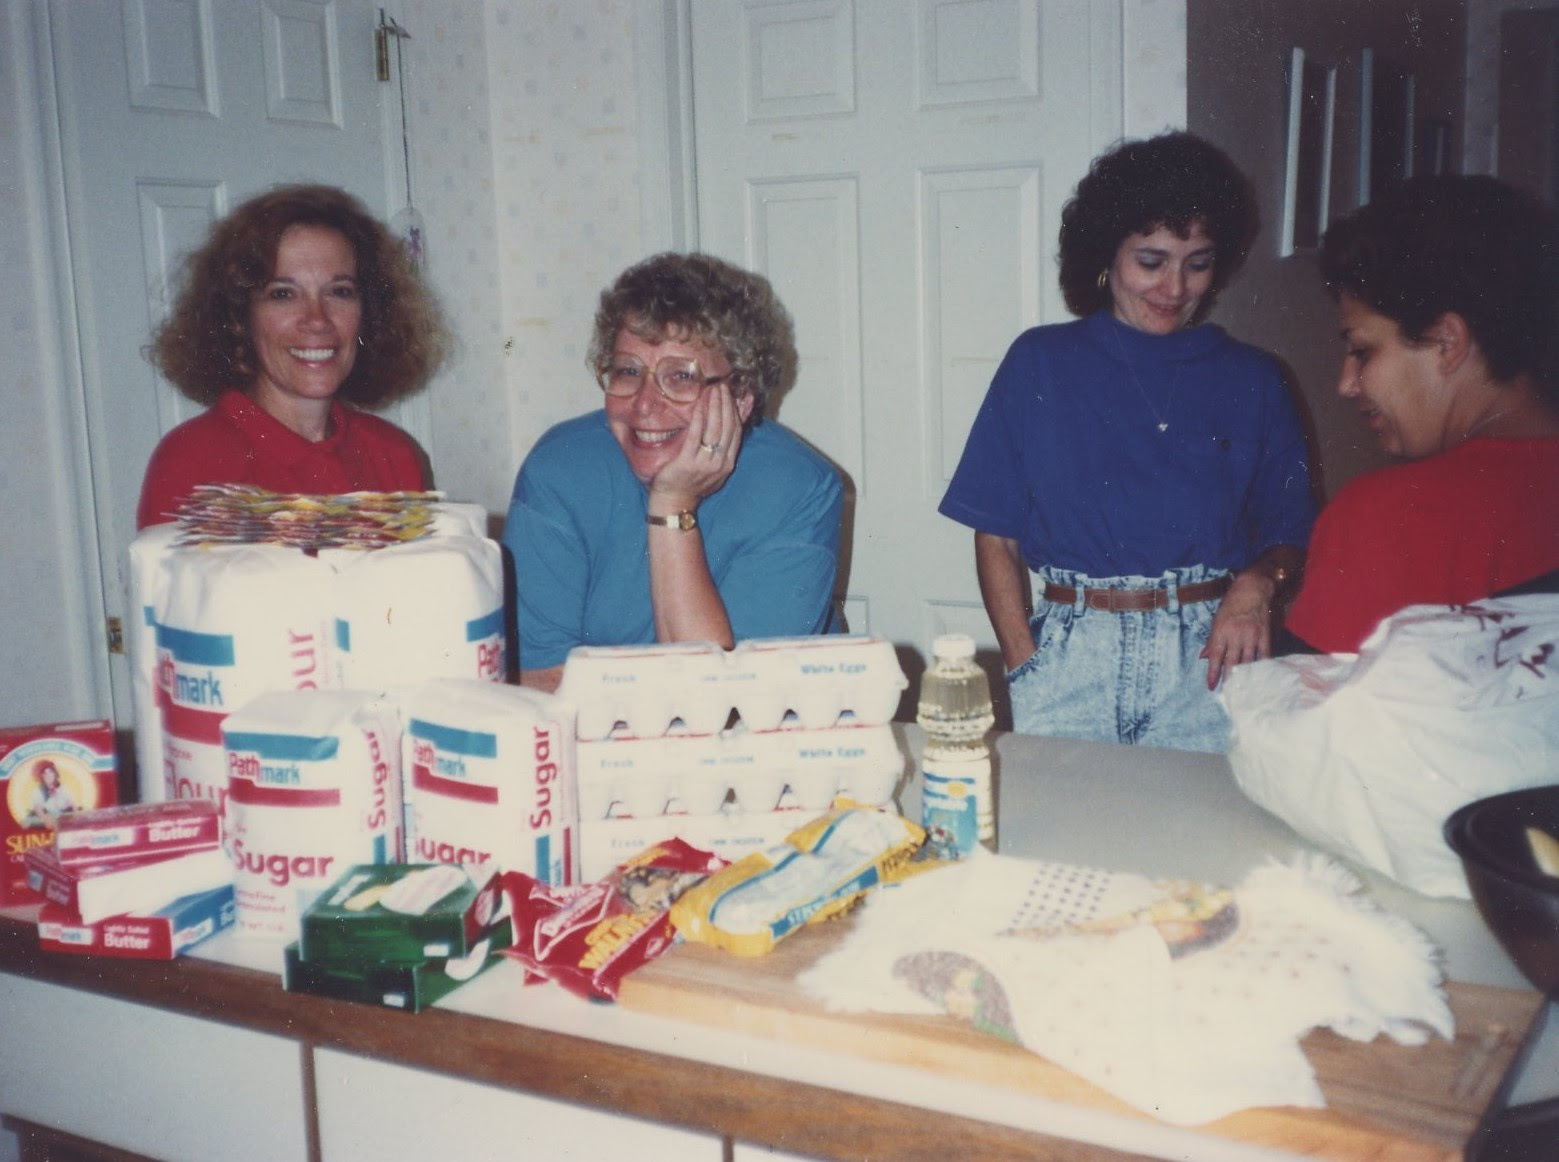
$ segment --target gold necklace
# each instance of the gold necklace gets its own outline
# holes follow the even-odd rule
[[[1169,427],[1168,412],[1160,413],[1149,398],[1138,377],[1133,364],[1127,355],[1125,348],[1118,331],[1112,326],[1110,331],[1125,366],[1143,402],[1156,421],[1157,431],[1162,434],[1167,432]],[[1179,379],[1179,370],[1177,366],[1169,383],[1170,391],[1170,403],[1174,403],[1174,389]],[[1112,323],[1124,326],[1124,324],[1112,319]]]
[[[1475,422],[1464,432],[1461,442],[1465,442],[1482,429],[1504,417],[1524,410],[1525,403],[1512,406],[1486,415]]]

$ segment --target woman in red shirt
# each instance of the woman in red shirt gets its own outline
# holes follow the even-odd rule
[[[172,312],[153,338],[152,357],[163,374],[187,395],[210,408],[169,432],[154,450],[145,475],[137,513],[138,528],[172,519],[179,501],[202,483],[245,483],[283,492],[333,493],[424,489],[428,483],[424,454],[401,429],[357,407],[380,405],[423,388],[441,363],[450,344],[439,310],[396,239],[351,196],[331,186],[281,186],[250,200],[214,226],[205,244],[186,260],[185,279]]]
[[[1384,193],[1327,231],[1321,255],[1322,274],[1337,302],[1346,349],[1338,391],[1355,404],[1385,450],[1409,462],[1357,477],[1340,490],[1320,516],[1312,535],[1304,582],[1288,618],[1288,629],[1300,642],[1322,652],[1355,652],[1383,618],[1413,604],[1462,604],[1533,583],[1559,568],[1559,387],[1555,378],[1555,336],[1559,313],[1559,234],[1553,209],[1519,190],[1489,177],[1447,176],[1412,180]]]

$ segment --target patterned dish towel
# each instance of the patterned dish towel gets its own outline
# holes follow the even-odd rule
[[[1366,901],[1353,874],[1321,856],[1256,868],[1234,889],[977,853],[973,859],[919,876],[870,898],[845,944],[800,976],[802,988],[834,1011],[949,1013],[1070,1069],[1137,1108],[1170,1122],[1195,1125],[1256,1105],[1321,1108],[1325,1101],[1298,1041],[1318,1026],[1362,1042],[1384,1033],[1409,1046],[1454,1034],[1436,951],[1417,929]]]

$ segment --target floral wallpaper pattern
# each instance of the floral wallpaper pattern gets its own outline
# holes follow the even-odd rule
[[[428,268],[460,335],[459,359],[432,389],[433,462],[439,485],[456,498],[477,501],[501,518],[522,455],[549,425],[596,405],[598,393],[582,362],[600,288],[640,255],[632,0],[405,0],[401,21],[412,34],[407,65],[413,194],[429,226]]]
[[[599,290],[645,252],[640,208],[635,19],[660,19],[657,6],[637,0],[401,0],[395,16],[413,35],[406,48],[413,193],[429,227],[428,267],[461,336],[459,360],[433,388],[431,453],[439,485],[456,498],[483,503],[497,519],[504,512],[515,472],[527,449],[550,425],[597,405],[598,392],[582,364]],[[1185,0],[1128,0],[1121,11],[1127,50],[1122,77],[1125,126],[1133,136],[1185,124]]]

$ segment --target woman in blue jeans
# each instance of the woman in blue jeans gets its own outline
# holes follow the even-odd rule
[[[1247,253],[1256,220],[1247,182],[1226,155],[1192,134],[1174,133],[1122,145],[1097,159],[1062,212],[1060,286],[1077,321],[1029,329],[1014,341],[993,380],[939,511],[973,529],[980,589],[1007,666],[1015,728],[1021,732],[1215,751],[1226,747],[1227,720],[1213,692],[1229,666],[1270,655],[1275,613],[1296,584],[1314,514],[1306,445],[1298,415],[1275,360],[1202,320]]]

